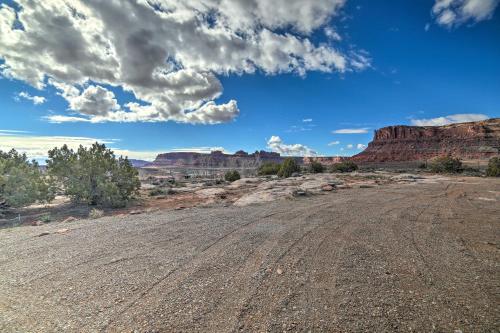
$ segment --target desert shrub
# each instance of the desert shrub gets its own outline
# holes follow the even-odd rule
[[[488,165],[486,172],[486,175],[490,177],[500,177],[500,157],[494,157],[489,160]]]
[[[42,215],[39,220],[44,223],[48,223],[51,222],[52,219],[51,218],[50,214],[44,214],[46,215]]]
[[[226,172],[224,177],[226,181],[232,182],[240,179],[241,177],[238,171],[234,170]]]
[[[277,163],[270,162],[266,162],[261,165],[258,170],[258,175],[264,176],[267,175],[277,175],[280,169],[281,165]]]
[[[96,142],[88,149],[80,146],[76,152],[65,145],[61,148],[55,148],[48,152],[49,157],[47,161],[48,173],[63,192],[75,202],[91,205],[99,205],[115,207],[125,206],[137,192],[140,186],[137,170],[133,167],[127,158],[116,158],[111,150]]]
[[[308,168],[308,171],[311,173],[323,173],[324,171],[324,167],[321,163],[316,161],[312,161]]]
[[[48,202],[54,198],[53,188],[48,180],[42,173],[36,161],[28,161],[25,154],[20,154],[14,149],[8,152],[4,152],[0,151],[0,207],[20,207],[29,205],[36,202]]]
[[[462,162],[458,158],[454,158],[450,156],[440,156],[442,157],[437,157],[432,160],[429,165],[431,171],[438,173],[457,173],[463,170],[462,166]]]
[[[343,173],[356,171],[358,168],[357,164],[352,161],[347,160],[349,161],[344,161],[340,163],[335,163],[337,164],[332,165],[331,171],[334,172],[339,172]]]
[[[101,210],[94,208],[89,212],[89,218],[94,219],[100,218],[100,217],[104,216],[104,212]]]
[[[421,162],[423,163],[418,164],[418,168],[421,169],[426,169],[427,167],[427,163],[425,162]]]
[[[155,188],[149,191],[149,196],[154,196],[165,195],[167,193],[166,190],[165,190],[161,188]]]
[[[279,177],[286,178],[290,177],[294,173],[300,172],[300,167],[295,160],[296,159],[290,158],[286,158],[283,163],[282,163],[280,168],[278,174]]]

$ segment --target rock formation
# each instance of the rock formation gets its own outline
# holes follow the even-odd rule
[[[483,121],[453,124],[444,126],[391,126],[382,128],[376,131],[373,140],[364,151],[352,157],[354,161],[359,163],[370,162],[381,162],[426,160],[441,155],[449,155],[465,159],[483,159],[498,155],[500,150],[500,117]]]
[[[278,153],[272,152],[260,151],[250,154],[241,150],[233,154],[226,154],[220,151],[214,151],[210,153],[181,152],[177,152],[160,154],[156,157],[155,161],[147,165],[148,167],[169,168],[196,168],[209,169],[216,168],[253,169],[257,168],[264,162],[281,163],[286,157],[282,156]],[[339,162],[345,158],[337,157],[292,157],[300,164],[309,164],[313,160],[319,161],[323,164],[328,165]]]
[[[264,162],[271,162],[280,163],[283,158],[278,153],[261,151],[257,151],[253,154],[249,154],[243,151],[239,151],[234,154],[226,154],[220,151],[214,151],[208,154],[204,153],[186,152],[179,152],[159,154],[151,165],[156,167],[175,168],[232,168],[256,168]]]

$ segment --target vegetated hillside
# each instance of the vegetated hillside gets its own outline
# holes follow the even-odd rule
[[[352,157],[354,161],[361,163],[366,162],[384,162],[426,160],[441,155],[450,155],[464,159],[486,159],[499,154],[500,148],[500,117],[483,121],[462,123],[440,126],[391,126],[382,128],[376,131],[373,140],[364,151]]]

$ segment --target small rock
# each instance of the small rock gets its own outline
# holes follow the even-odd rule
[[[40,237],[45,236],[51,234],[48,232],[43,232],[39,234],[38,237]]]
[[[144,213],[144,211],[142,210],[133,210],[128,213],[131,215],[136,215]]]
[[[296,196],[305,196],[306,194],[306,192],[304,191],[297,190],[299,191],[295,191],[294,194]]]
[[[277,274],[279,275],[283,274],[283,270],[280,268],[279,267],[276,271]]]
[[[63,234],[69,231],[69,229],[67,228],[62,228],[64,229],[60,229],[56,230],[56,233],[61,234]]]
[[[77,221],[78,219],[72,216],[70,216],[68,217],[61,222],[63,223],[67,223]]]
[[[182,210],[186,208],[185,206],[179,206],[174,209],[176,210]]]
[[[375,186],[369,185],[360,185],[359,188],[372,188]]]
[[[330,185],[325,185],[321,187],[321,190],[324,191],[332,191],[334,190],[334,186]]]
[[[42,221],[38,220],[34,221],[30,224],[33,226],[40,226],[44,224]]]

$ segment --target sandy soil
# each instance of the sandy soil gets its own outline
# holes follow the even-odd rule
[[[22,227],[0,230],[0,332],[47,332],[58,331],[81,332],[296,332],[393,332],[397,331],[438,332],[498,332],[500,293],[500,183],[499,179],[451,178],[414,183],[397,183],[330,192],[324,195],[301,197],[239,207],[195,208],[177,211],[160,211],[136,215],[117,216],[62,224],[53,223],[38,227]]]

